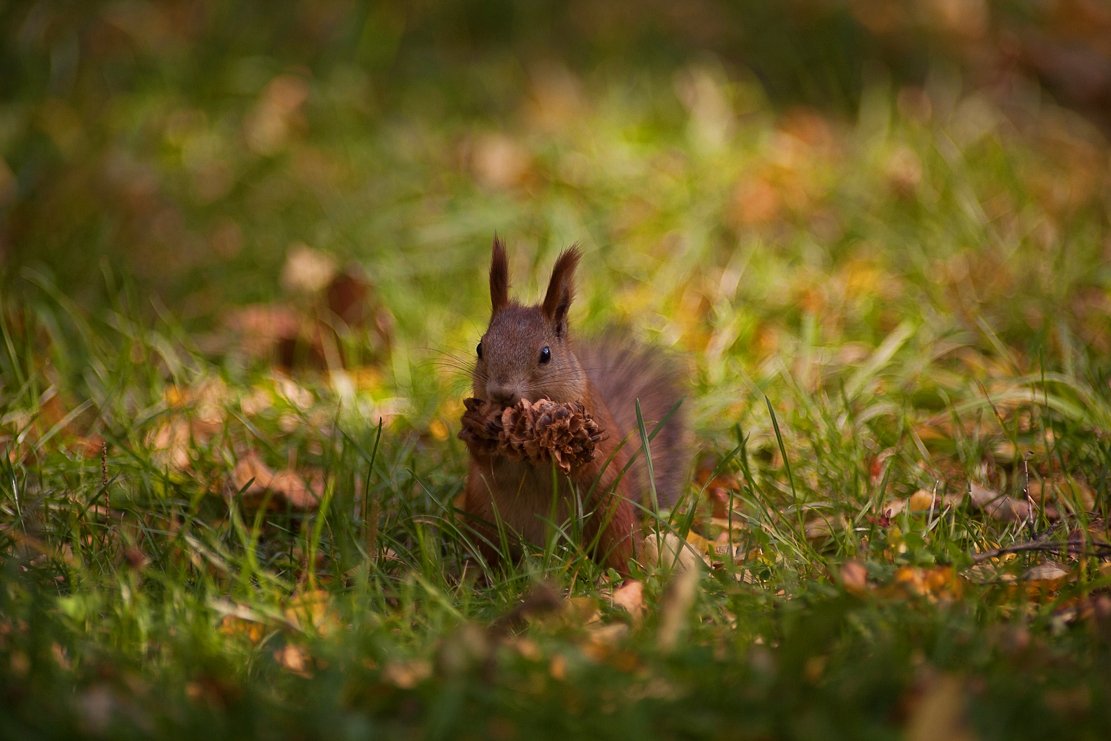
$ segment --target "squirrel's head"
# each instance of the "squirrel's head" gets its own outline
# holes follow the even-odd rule
[[[509,298],[508,264],[505,248],[499,238],[495,237],[489,278],[492,312],[490,323],[476,349],[477,359],[473,376],[475,397],[510,407],[523,397],[531,401],[546,397],[558,402],[582,401],[587,391],[586,377],[571,348],[568,330],[568,313],[574,294],[573,276],[581,255],[576,246],[563,251],[555,263],[543,302],[534,306],[525,306]]]

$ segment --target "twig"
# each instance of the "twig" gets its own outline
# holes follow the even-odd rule
[[[1092,556],[1111,556],[1111,543],[1101,542],[1094,542],[1086,545],[1078,542],[1057,543],[1053,542],[1040,541],[1015,544],[971,555],[973,563],[978,563],[1007,554],[1023,552],[1050,552],[1055,553],[1066,552]]]

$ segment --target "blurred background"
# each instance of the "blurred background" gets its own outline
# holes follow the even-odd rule
[[[490,236],[499,230],[530,269],[573,240],[599,251],[618,288],[635,281],[654,264],[636,256],[674,254],[725,268],[740,248],[793,244],[792,268],[829,269],[876,229],[866,221],[917,208],[944,222],[956,202],[930,192],[930,151],[992,147],[1017,131],[1037,168],[1021,172],[971,159],[945,177],[1017,179],[1059,218],[1094,209],[1106,214],[1107,136],[1111,128],[1111,5],[1101,0],[923,0],[915,3],[880,0],[512,2],[505,0],[360,3],[348,0],[275,3],[119,0],[107,3],[8,2],[0,12],[0,287],[15,296],[30,283],[47,283],[86,308],[116,301],[122,284],[134,291],[141,312],[157,306],[192,329],[225,324],[229,307],[253,305],[313,279],[302,274],[319,257],[331,266],[355,263],[384,299],[404,331],[483,312],[484,295],[455,296],[444,286],[481,285]],[[928,242],[920,212],[889,239]],[[891,119],[912,127],[909,136],[893,142]],[[632,316],[648,301],[633,296],[620,305]],[[837,258],[808,260],[806,243]]]

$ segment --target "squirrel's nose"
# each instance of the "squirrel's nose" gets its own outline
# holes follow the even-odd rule
[[[490,384],[487,388],[488,398],[493,402],[507,407],[512,406],[521,398],[516,388],[508,385]]]

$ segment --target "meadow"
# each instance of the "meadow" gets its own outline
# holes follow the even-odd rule
[[[696,3],[674,16],[655,2],[633,23],[630,8],[457,2],[440,9],[392,4],[91,4],[77,11],[28,2],[0,11],[3,110],[0,114],[0,730],[2,738],[188,736],[511,738],[543,737],[1100,738],[1111,724],[1111,128],[1045,66],[1018,64],[1034,31],[1088,53],[1086,69],[1111,69],[1099,36],[1111,20],[1083,2],[1050,17],[983,4],[927,3],[934,15],[855,4]],[[486,269],[495,232],[508,243],[514,292],[538,301],[555,255],[574,242],[583,250],[572,331],[590,335],[614,326],[683,359],[696,444],[685,498],[644,526],[658,553],[622,580],[558,532],[518,562],[484,563],[457,512],[468,456],[457,436],[475,346],[489,316]]]

